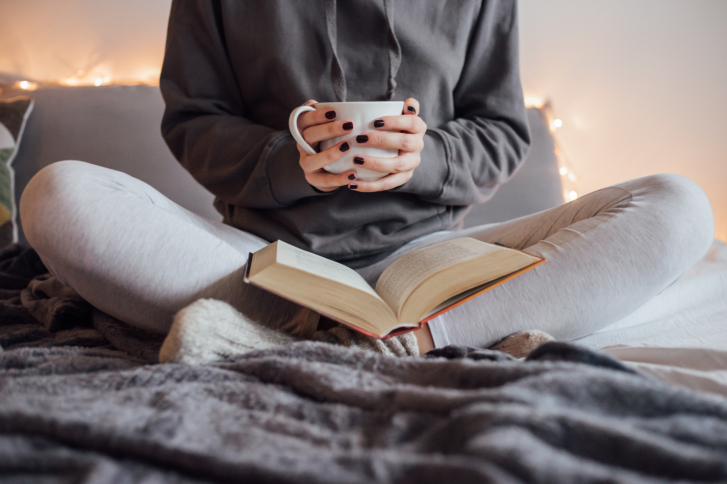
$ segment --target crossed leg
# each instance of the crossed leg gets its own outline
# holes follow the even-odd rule
[[[216,221],[206,219],[181,207],[147,184],[124,173],[79,161],[68,160],[54,163],[44,168],[33,177],[21,196],[20,215],[25,235],[48,269],[64,284],[70,287],[95,307],[133,326],[164,334],[168,332],[176,312],[200,298],[223,300],[253,320],[267,326],[301,335],[314,333],[319,317],[316,313],[243,282],[248,253],[266,246],[268,242],[254,235]]]
[[[489,242],[495,242],[546,258],[546,263],[457,307],[433,320],[419,335],[420,351],[426,351],[428,342],[438,348],[453,343],[485,348],[503,337],[518,331],[537,329],[553,335],[557,339],[569,340],[592,333],[628,315],[672,284],[707,251],[714,236],[714,221],[710,204],[702,189],[688,178],[671,174],[659,174],[631,180],[595,191],[564,205],[505,222],[455,231],[438,232],[413,241],[382,261],[358,271],[373,285],[388,264],[410,251],[442,240],[466,236]]]

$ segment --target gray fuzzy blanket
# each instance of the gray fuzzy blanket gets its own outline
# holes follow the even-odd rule
[[[57,299],[40,308],[54,294],[38,293],[32,303],[20,296],[41,266],[17,276],[33,264],[20,264],[22,257],[33,258],[31,251],[0,254],[0,287],[6,287],[0,299],[0,465],[0,482],[291,482],[302,483],[425,482],[629,482],[727,482],[727,399],[666,386],[633,372],[611,358],[565,343],[547,343],[522,362],[496,352],[451,346],[420,357],[397,358],[321,343],[303,342],[242,356],[225,364],[198,367],[153,364],[160,341],[94,310],[78,310],[76,326],[68,320],[54,328],[20,314],[54,315],[53,307],[65,307]],[[17,288],[8,287],[12,276],[18,278]],[[11,257],[20,265],[3,264]]]

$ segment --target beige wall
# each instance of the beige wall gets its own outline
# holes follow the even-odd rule
[[[705,189],[714,207],[718,236],[727,241],[727,25],[727,0],[519,0],[523,86],[527,95],[553,99],[556,115],[564,122],[557,134],[578,178],[578,192],[585,193],[620,181],[659,172],[678,173],[692,178]],[[171,0],[2,0],[0,20],[0,70],[43,80],[71,77],[83,69],[86,76],[109,76],[113,79],[156,77],[163,54],[165,27]]]
[[[717,224],[717,236],[727,242],[727,0],[520,0],[521,67],[525,95],[551,97],[556,114],[564,123],[556,133],[577,174],[579,191],[585,193],[624,180],[661,172],[677,173],[693,179],[706,191],[712,204]]]
[[[79,70],[88,71],[83,75],[110,76],[114,79],[158,77],[163,53],[167,22],[171,0],[0,0],[0,72],[21,74],[39,80],[53,80],[75,76]]]

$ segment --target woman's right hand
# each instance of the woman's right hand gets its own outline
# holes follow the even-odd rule
[[[342,186],[347,185],[356,178],[356,170],[349,170],[340,174],[335,174],[325,171],[323,167],[343,157],[351,147],[350,142],[344,141],[336,144],[321,152],[311,155],[305,152],[301,146],[296,144],[300,154],[299,163],[309,184],[320,191],[329,192],[337,189]],[[332,138],[347,135],[353,128],[353,122],[346,120],[337,120],[335,110],[316,110],[302,113],[298,118],[298,129],[307,143],[312,147],[317,150],[320,142]],[[318,101],[309,100],[302,105],[312,105]]]

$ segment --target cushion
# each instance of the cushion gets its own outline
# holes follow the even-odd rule
[[[33,175],[46,166],[54,162],[68,159],[79,160],[124,172],[147,183],[184,208],[211,219],[223,220],[213,205],[214,196],[196,181],[176,160],[164,142],[160,128],[164,105],[158,86],[117,86],[83,87],[47,86],[28,93],[36,103],[25,132],[23,150],[19,152],[14,164],[16,175],[16,202]],[[25,240],[21,225],[19,229],[19,240]],[[7,91],[0,95],[0,99],[14,93]]]
[[[507,182],[501,185],[490,200],[483,204],[473,206],[464,218],[464,227],[469,227],[504,221],[520,217],[557,206],[564,202],[562,185],[555,153],[555,145],[546,118],[539,108],[528,108],[527,112],[531,138],[530,150],[525,159]]]
[[[21,140],[27,120],[33,108],[33,101],[26,97],[17,97],[4,101],[0,101],[0,249],[10,245],[18,240],[16,199],[14,185],[15,176],[12,164],[18,152]]]

